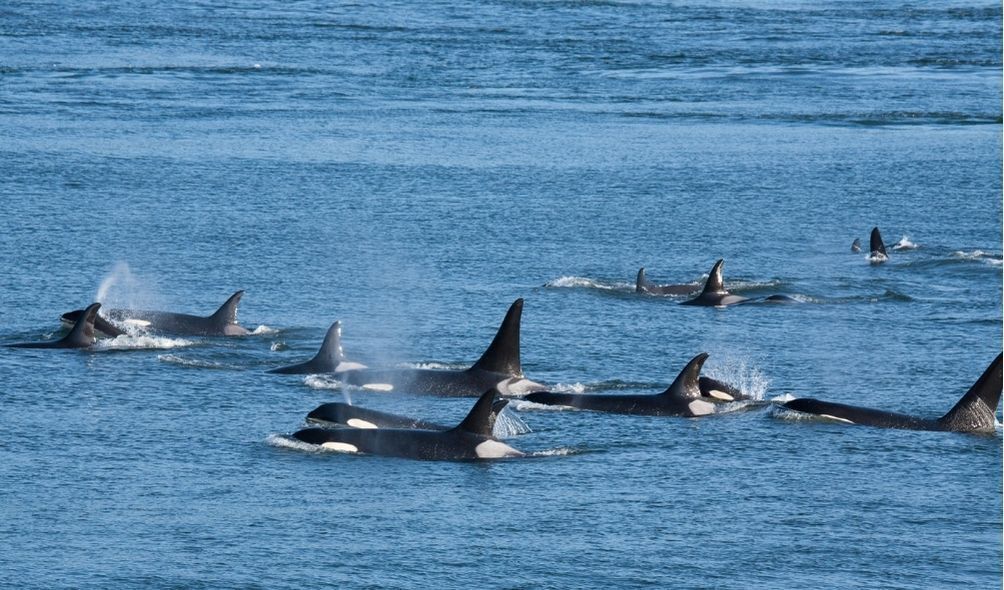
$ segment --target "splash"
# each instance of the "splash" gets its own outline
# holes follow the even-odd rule
[[[251,335],[271,335],[279,333],[279,330],[265,325],[260,325],[252,331],[251,330]]]
[[[624,282],[616,282],[610,283],[585,277],[569,276],[563,276],[559,278],[545,283],[544,288],[588,288],[606,290],[631,291],[635,291],[635,285]]]
[[[101,302],[105,308],[118,308],[139,309],[150,306],[144,305],[150,302],[151,298],[146,284],[133,273],[128,263],[122,261],[115,263],[112,269],[102,280],[95,295],[95,301]]]
[[[271,344],[270,349],[273,352],[284,351],[289,350],[290,347],[283,341],[276,341]]]
[[[102,339],[97,341],[93,347],[97,350],[126,350],[149,349],[167,349],[180,348],[190,346],[195,343],[191,341],[179,338],[156,337],[152,336],[139,334],[135,335],[131,334],[125,334],[109,339]]]
[[[919,245],[916,243],[911,241],[908,236],[904,235],[897,243],[892,246],[892,250],[911,250],[919,248]]]
[[[770,384],[769,378],[747,358],[724,355],[720,357],[716,356],[714,365],[706,368],[702,373],[707,376],[728,383],[738,388],[753,400],[762,401]]]
[[[286,435],[275,434],[271,434],[266,437],[265,442],[267,445],[279,448],[291,449],[300,451],[313,452],[320,452],[321,448],[317,445],[310,444],[296,439]]]
[[[506,407],[497,415],[493,430],[493,434],[498,438],[503,439],[532,432],[531,428],[517,415]]]

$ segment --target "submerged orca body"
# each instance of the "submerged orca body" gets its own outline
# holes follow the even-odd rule
[[[708,357],[708,353],[700,353],[690,361],[666,390],[660,394],[650,395],[568,394],[545,392],[531,393],[523,399],[538,404],[568,406],[580,409],[622,414],[695,417],[714,413],[714,404],[702,398],[699,382],[700,370]]]
[[[724,259],[719,259],[712,268],[702,292],[696,298],[680,303],[684,305],[707,306],[726,306],[744,302],[749,300],[748,298],[732,294],[725,290],[723,282],[722,269],[724,263]]]
[[[442,431],[449,430],[451,427],[418,419],[355,406],[339,402],[322,404],[307,415],[307,421],[324,425],[341,426],[364,429],[386,428],[436,430]],[[508,400],[498,398],[493,405],[493,424],[498,414],[508,405]]]
[[[80,317],[76,320],[72,329],[66,336],[57,341],[17,343],[7,345],[8,347],[23,348],[87,348],[95,343],[95,319],[101,304],[93,303],[80,313]]]
[[[376,391],[397,391],[418,394],[430,394],[449,397],[476,397],[488,389],[497,388],[503,395],[521,395],[528,392],[544,390],[543,386],[525,378],[522,371],[520,357],[520,322],[524,299],[517,299],[510,307],[492,342],[479,360],[467,370],[399,369],[358,369],[336,373],[336,378],[345,383]]]
[[[459,460],[492,459],[523,456],[523,453],[496,439],[491,435],[497,413],[495,407],[499,392],[493,389],[482,394],[466,418],[457,426],[448,430],[432,430],[409,428],[338,428],[334,429],[314,428],[303,429],[293,434],[295,439],[330,450],[428,460]]]
[[[875,264],[881,263],[887,261],[889,258],[878,227],[874,227],[871,232],[870,239],[870,248],[869,261]]]
[[[341,344],[341,323],[337,320],[329,328],[318,352],[311,360],[294,365],[272,369],[266,372],[282,374],[307,374],[330,373],[365,368],[365,365],[348,361],[345,356]]]
[[[198,336],[237,336],[246,335],[251,332],[237,323],[237,308],[244,291],[242,290],[235,293],[213,314],[207,317],[169,312],[113,309],[106,313],[112,323],[119,325],[113,326],[117,333],[108,333],[111,337],[124,333],[119,327],[132,325],[151,332],[177,335]],[[62,315],[62,321],[74,321],[80,311],[73,311]]]
[[[646,278],[645,269],[641,268],[638,272],[636,282],[636,292],[641,293],[665,295],[687,295],[695,293],[700,288],[695,285],[678,284],[660,285],[656,284]]]
[[[995,415],[1002,391],[1002,356],[1000,353],[980,377],[954,407],[942,417],[935,419],[924,418],[806,398],[792,400],[783,404],[786,408],[835,420],[840,422],[888,428],[976,433],[993,433],[995,429]]]
[[[860,238],[855,238],[851,246],[851,252],[856,253],[860,252],[861,250],[861,242]]]

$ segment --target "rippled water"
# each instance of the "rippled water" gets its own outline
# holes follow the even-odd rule
[[[92,352],[6,349],[0,352],[0,585],[15,587],[551,587],[988,587],[1001,575],[1001,437],[883,430],[806,420],[764,404],[696,420],[595,414],[513,403],[508,443],[534,458],[486,463],[435,463],[315,452],[286,442],[312,408],[336,399],[451,424],[461,419],[473,401],[344,390],[331,379],[264,374],[264,370],[312,356],[331,322],[341,319],[347,356],[368,364],[463,368],[480,355],[512,300],[524,296],[523,365],[527,376],[565,392],[660,392],[695,353],[711,353],[705,372],[740,384],[766,401],[808,396],[934,417],[948,410],[1001,349],[1001,6],[996,2],[691,3],[687,2],[287,3],[264,1],[252,5],[207,3],[12,3],[0,8],[0,252],[0,343],[57,337],[59,314],[92,302],[209,314],[237,289],[246,289],[240,319],[254,334],[236,339],[129,337],[103,342]],[[639,266],[658,283],[698,282],[724,257],[726,285],[750,297],[789,294],[797,303],[706,309],[632,292]],[[892,259],[875,267],[849,247],[879,225]]]

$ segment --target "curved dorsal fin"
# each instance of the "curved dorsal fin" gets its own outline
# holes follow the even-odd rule
[[[91,346],[95,341],[95,336],[94,323],[101,303],[93,303],[84,310],[72,329],[59,343],[65,347],[80,348]]]
[[[1002,394],[1002,354],[1000,353],[956,405],[938,421],[949,430],[965,432],[994,432],[996,410]]]
[[[679,374],[671,385],[660,395],[684,399],[693,399],[700,398],[701,394],[699,384],[700,373],[704,363],[710,354],[703,352],[696,356],[689,362]]]
[[[884,256],[888,256],[878,227],[874,227],[871,232],[870,239],[870,251],[871,255],[880,254]]]
[[[711,294],[724,293],[724,289],[722,268],[724,263],[724,259],[719,259],[712,268],[710,272],[704,288],[701,294]]]
[[[237,308],[242,296],[246,292],[243,290],[239,290],[232,295],[210,318],[216,323],[221,324],[237,324]]]
[[[341,326],[340,321],[335,321],[329,328],[318,352],[311,362],[321,367],[326,371],[333,372],[338,365],[345,359],[341,344]]]
[[[643,267],[638,270],[636,281],[636,292],[643,292],[650,288],[652,284],[646,277],[645,272],[645,268]]]
[[[493,340],[481,357],[471,368],[519,377],[523,376],[520,359],[520,327],[523,299],[519,297],[510,307]]]
[[[499,397],[499,392],[495,387],[481,395],[466,417],[454,430],[466,432],[473,434],[490,437],[494,426],[495,418],[504,405],[496,407],[496,401]]]

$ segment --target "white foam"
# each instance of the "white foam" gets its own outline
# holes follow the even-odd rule
[[[281,341],[271,343],[270,350],[273,352],[289,350],[289,346],[285,342]]]
[[[265,440],[266,444],[276,447],[292,449],[310,452],[316,452],[319,448],[316,446],[285,435],[271,434]]]
[[[97,350],[123,350],[146,349],[169,349],[186,347],[192,345],[193,341],[177,338],[156,337],[147,335],[135,335],[125,334],[109,339],[103,339],[99,340],[95,343],[93,348]]]
[[[569,276],[562,276],[543,285],[549,288],[590,288],[608,290],[635,290],[635,284],[623,282],[611,283],[606,283],[585,277]]]
[[[260,325],[249,333],[253,335],[275,334],[279,333],[279,330],[265,325]]]
[[[897,250],[910,250],[918,248],[918,244],[911,241],[908,236],[904,235],[897,243],[892,246],[892,249]]]
[[[536,457],[542,457],[565,456],[582,453],[579,450],[566,447],[532,452],[529,456]]]
[[[341,382],[324,375],[319,375],[311,374],[304,378],[303,383],[313,389],[340,389],[343,385]]]

